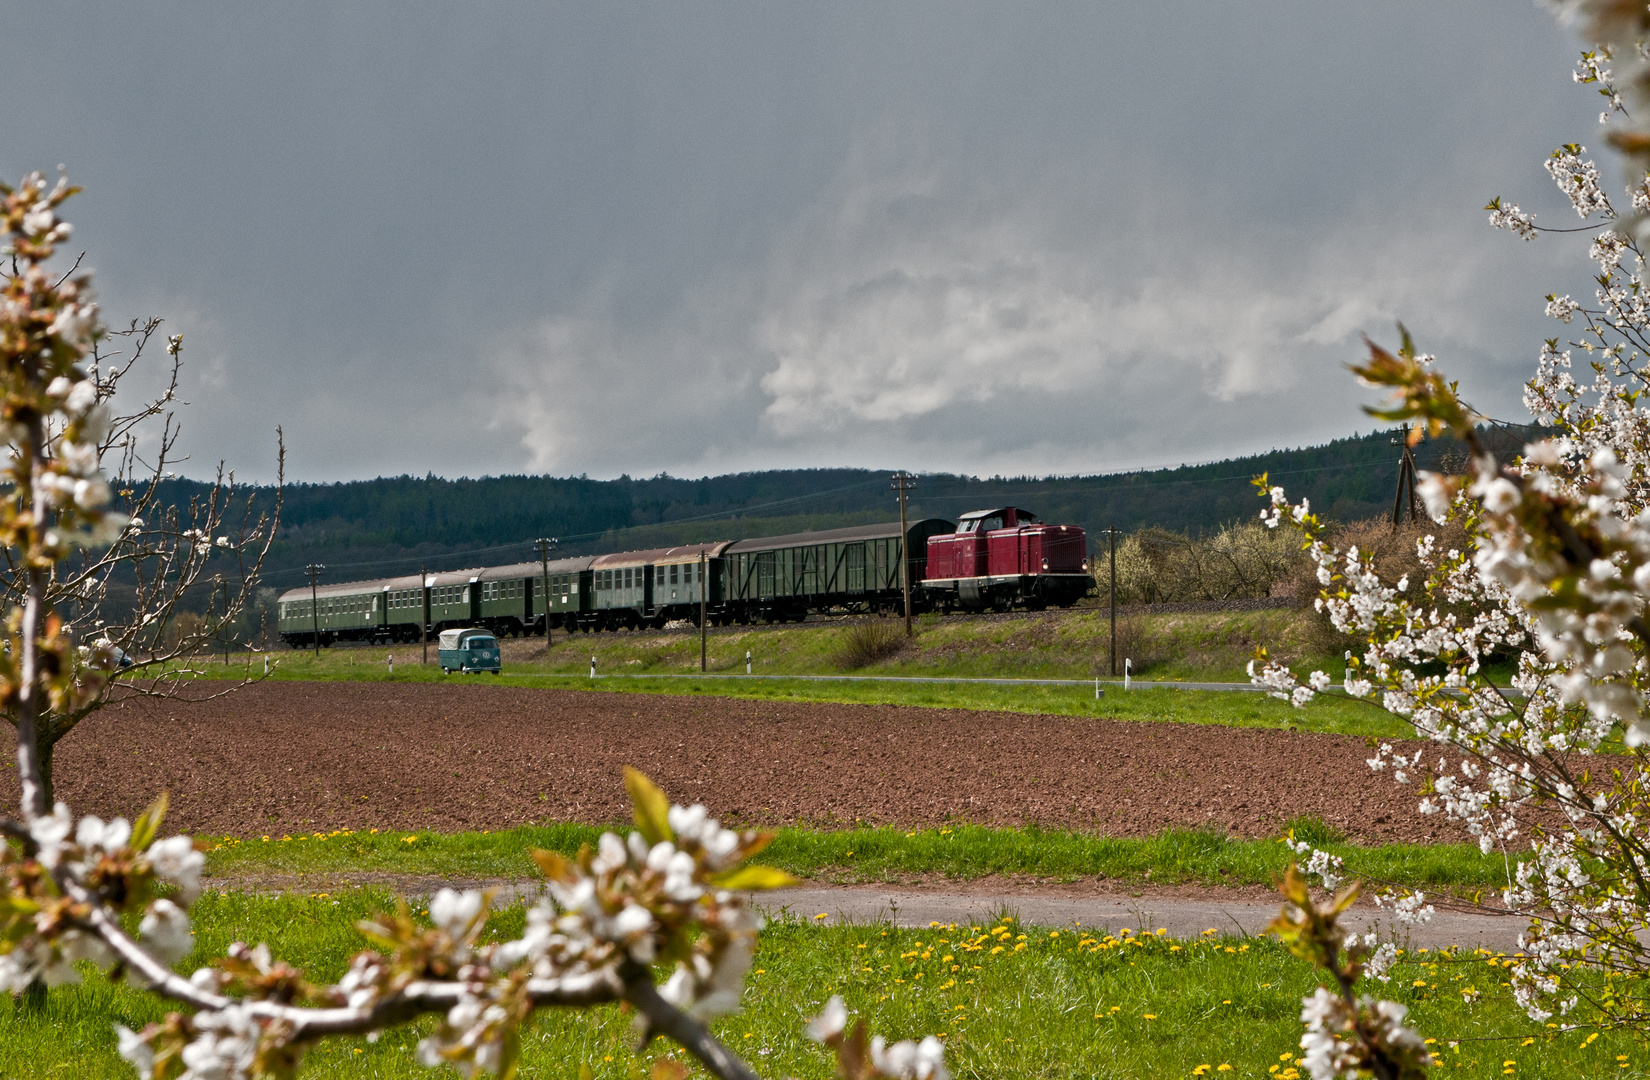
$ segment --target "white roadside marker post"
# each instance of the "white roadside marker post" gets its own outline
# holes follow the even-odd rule
[[[589,677],[593,680],[596,676],[596,656],[592,655],[591,658],[590,669],[590,673]]]
[[[752,661],[751,652],[747,649],[746,658],[746,674],[749,675],[752,673]]]
[[[1132,660],[1129,658],[1125,658],[1124,675],[1124,688],[1126,692],[1131,689],[1131,676]]]
[[[393,676],[393,653],[387,654],[388,674]]]

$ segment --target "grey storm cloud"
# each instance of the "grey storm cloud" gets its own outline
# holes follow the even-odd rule
[[[1517,419],[1519,392],[1543,335],[1542,294],[1586,290],[1584,250],[1549,237],[1528,245],[1488,228],[1482,204],[1499,193],[1561,225],[1567,210],[1539,167],[1548,149],[1593,133],[1598,103],[1567,76],[1578,45],[1533,3],[1331,5],[1260,0],[1251,4],[559,4],[6,5],[0,177],[63,162],[88,192],[70,206],[111,321],[156,314],[185,336],[188,473],[226,458],[243,476],[269,475],[274,426],[284,426],[295,476],[316,481],[396,473],[693,473],[786,466],[877,465],[983,473],[1091,472],[1194,460],[1330,438],[1369,424],[1344,365],[1401,318],[1488,413]]]

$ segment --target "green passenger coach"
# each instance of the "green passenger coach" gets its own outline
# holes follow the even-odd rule
[[[336,640],[372,640],[383,618],[383,599],[375,582],[320,586],[312,592],[308,587],[290,591],[279,599],[278,622],[282,637],[295,647],[314,645],[318,633],[322,645],[329,645]]]
[[[480,599],[476,622],[500,635],[542,634],[547,609],[553,626],[574,626],[580,615],[590,610],[589,568],[592,556],[549,561],[548,566],[541,562],[526,562],[485,569],[479,575]],[[548,575],[551,600],[547,606],[544,600],[545,579]]]

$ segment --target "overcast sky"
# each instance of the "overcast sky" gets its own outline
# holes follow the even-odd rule
[[[1488,228],[1483,203],[1500,193],[1557,227],[1578,224],[1540,166],[1559,142],[1594,141],[1599,100],[1569,80],[1578,43],[1531,0],[966,3],[233,4],[0,3],[0,177],[64,163],[87,192],[68,205],[110,322],[157,314],[186,339],[186,474],[223,459],[248,478],[271,475],[274,426],[285,425],[292,477],[321,481],[403,473],[704,474],[757,468],[850,465],[1009,474],[1087,473],[1201,460],[1369,430],[1346,370],[1363,332],[1390,342],[1401,317],[1486,413],[1521,419],[1517,384],[1534,369],[1548,291],[1588,294],[1585,244],[1548,237],[1527,244]]]

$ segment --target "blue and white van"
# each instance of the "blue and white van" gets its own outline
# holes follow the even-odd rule
[[[480,628],[443,630],[439,636],[438,662],[443,673],[461,672],[465,673],[486,671],[498,676],[501,670],[499,643],[491,631]]]

